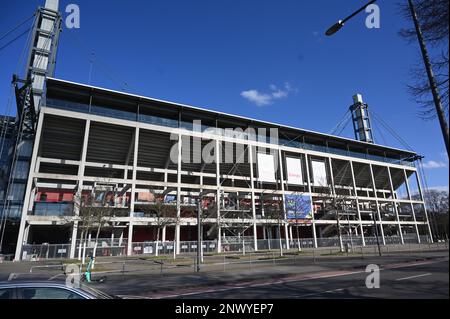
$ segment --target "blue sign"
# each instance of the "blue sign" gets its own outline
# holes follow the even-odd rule
[[[285,195],[285,201],[286,213],[287,219],[312,219],[312,201],[311,196],[307,195],[302,195],[295,194],[291,195]]]

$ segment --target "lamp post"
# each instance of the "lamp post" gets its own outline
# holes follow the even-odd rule
[[[442,105],[438,87],[434,75],[426,46],[417,16],[414,4],[412,0],[408,0],[409,7],[414,24],[423,60],[430,86],[436,111],[438,117],[448,156],[450,156],[449,145],[449,130]],[[376,0],[372,0],[361,8],[342,20],[340,20],[328,29],[325,34],[330,36],[338,32],[343,27],[345,22],[349,20],[370,5],[377,1]]]

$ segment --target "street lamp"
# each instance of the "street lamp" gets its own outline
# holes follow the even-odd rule
[[[414,4],[412,0],[408,0],[409,7],[414,24],[420,48],[432,94],[435,107],[445,144],[448,156],[450,156],[449,143],[449,128],[446,120],[436,79],[435,79],[430,60],[418,19]],[[370,5],[378,0],[372,0],[361,8],[344,19],[339,21],[328,29],[325,34],[329,37],[339,31],[344,25],[344,23],[356,15]]]
[[[328,29],[325,34],[328,36],[330,36],[334,34],[340,30],[344,25],[345,22],[349,20],[370,5],[377,1],[378,0],[373,0],[371,1],[356,11],[349,16],[342,20],[340,20]]]

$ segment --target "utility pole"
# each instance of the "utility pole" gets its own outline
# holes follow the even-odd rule
[[[434,75],[429,57],[426,47],[421,28],[420,27],[416,12],[415,7],[412,0],[408,0],[409,6],[414,23],[420,47],[426,70],[432,93],[437,115],[439,120],[448,156],[450,155],[449,150],[449,130],[448,125],[446,121],[437,84]]]

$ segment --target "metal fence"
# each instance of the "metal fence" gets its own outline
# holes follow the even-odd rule
[[[51,259],[57,258],[64,259],[69,258],[70,254],[70,244],[43,244],[41,245],[23,245],[22,252],[22,260],[30,260]]]
[[[224,253],[232,252],[237,253],[244,253],[265,250],[279,250],[281,245],[283,249],[313,248],[314,248],[314,238],[293,239],[287,243],[285,239],[260,239],[256,241],[257,249],[255,249],[255,242],[252,237],[240,238],[228,238],[221,243],[221,251]],[[58,259],[66,259],[70,257],[70,244],[43,244],[39,245],[24,245],[22,252],[22,260]],[[149,241],[147,242],[136,242],[132,243],[132,255],[170,255],[174,253],[174,241],[157,242]],[[116,239],[99,239],[95,255],[98,256],[123,256],[127,255],[127,241]],[[95,246],[95,240],[87,241],[81,245],[79,240],[76,241],[74,258],[82,257],[83,253],[86,257],[92,254]],[[329,238],[317,238],[317,244],[318,248],[340,248],[340,241],[338,237],[331,237]],[[343,248],[362,246],[363,244],[361,237],[341,236]],[[180,244],[180,253],[184,254],[197,253],[197,241],[182,241]],[[217,241],[202,241],[203,254],[211,254],[217,252]],[[382,237],[364,237],[365,246],[374,246],[378,244],[382,245]],[[386,245],[401,245],[401,240],[400,236],[385,236],[385,241]],[[416,235],[408,234],[403,235],[404,244],[418,244],[418,239]],[[419,237],[422,244],[431,243],[430,236],[424,235]],[[158,253],[155,252],[158,245]]]

